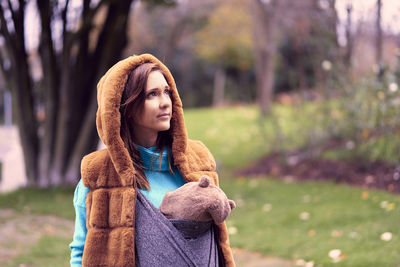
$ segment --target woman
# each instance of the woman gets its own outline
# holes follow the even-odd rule
[[[132,56],[115,64],[102,78],[98,84],[98,108],[96,122],[99,135],[107,149],[94,152],[84,157],[81,166],[82,178],[75,191],[74,204],[76,211],[76,227],[73,241],[71,245],[71,266],[132,266],[139,265],[138,258],[150,251],[155,259],[164,253],[164,249],[155,249],[149,242],[162,242],[160,234],[154,234],[161,227],[155,226],[148,233],[144,230],[150,224],[138,223],[136,219],[144,208],[140,204],[144,201],[150,201],[150,209],[158,207],[167,191],[176,189],[187,182],[196,181],[203,175],[211,177],[214,184],[218,185],[218,177],[215,171],[216,164],[208,149],[201,142],[188,140],[184,120],[182,106],[172,75],[166,67],[152,55],[145,54],[138,56]],[[225,223],[215,226],[214,242],[218,250],[218,266],[235,266],[229,244],[228,235]],[[187,266],[199,266],[194,263]],[[167,264],[161,266],[173,266]]]

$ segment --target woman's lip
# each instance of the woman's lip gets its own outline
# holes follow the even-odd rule
[[[156,117],[160,118],[168,117],[171,115],[168,113],[163,113],[165,114],[161,114]]]

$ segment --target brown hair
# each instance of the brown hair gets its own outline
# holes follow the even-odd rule
[[[133,126],[134,116],[143,109],[145,98],[145,92],[147,80],[152,71],[160,71],[165,77],[166,75],[161,69],[159,65],[155,63],[143,63],[130,72],[122,95],[120,108],[121,118],[121,125],[120,134],[126,148],[127,148],[133,162],[133,165],[136,171],[136,182],[138,187],[141,188],[150,189],[149,183],[145,175],[143,165],[133,132]],[[171,147],[172,139],[170,132],[171,128],[168,130],[159,132],[156,143],[156,147],[160,153],[159,161],[161,167],[161,162],[163,150],[167,147]],[[168,160],[170,172],[173,173],[172,168],[172,158],[168,149],[167,150]]]

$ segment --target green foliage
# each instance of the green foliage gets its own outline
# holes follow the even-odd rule
[[[201,30],[196,33],[195,49],[199,56],[214,64],[245,70],[250,69],[253,63],[253,58],[252,53],[253,45],[251,23],[251,18],[247,6],[248,1],[222,1],[212,13],[206,26]]]
[[[0,209],[7,209],[11,208],[21,212],[26,212],[38,214],[52,214],[64,218],[73,220],[75,217],[72,201],[74,188],[68,187],[55,187],[50,189],[28,188],[24,188],[5,194],[0,194]]]
[[[398,222],[400,218],[400,197],[379,191],[372,191],[365,192],[361,189],[331,183],[311,182],[299,183],[286,183],[280,180],[268,179],[259,179],[251,180],[240,178],[221,180],[221,186],[229,197],[234,199],[238,205],[227,220],[228,229],[231,233],[230,239],[233,246],[258,251],[268,255],[273,255],[295,260],[302,259],[315,262],[315,266],[396,266],[400,261],[400,255],[396,248],[400,246],[400,232],[398,226]],[[339,263],[333,263],[328,254],[332,249],[340,249],[344,258]],[[393,238],[389,241],[381,241],[381,235],[386,232],[392,233]],[[382,208],[387,201],[392,208]]]
[[[369,161],[380,160],[392,163],[397,165],[400,152],[400,93],[394,77],[388,75],[383,82],[377,81],[375,77],[367,77],[354,81],[345,80],[340,83],[333,85],[340,95],[328,109],[325,119],[329,124],[334,126],[335,131],[329,134],[345,141],[348,151],[342,155],[346,158],[352,157]]]
[[[320,111],[321,107],[320,103],[303,103],[302,105],[294,106],[274,105],[271,116],[262,119],[257,106],[242,106],[213,109],[208,108],[202,109],[191,109],[185,110],[185,116],[190,138],[202,140],[210,149],[222,169],[227,169],[239,168],[246,166],[251,162],[272,151],[290,150],[308,145],[315,145],[319,144],[325,140],[329,134],[326,130],[328,123],[323,115]]]
[[[348,84],[344,87],[345,93],[341,106],[348,116],[347,121],[349,128],[354,131],[353,134],[356,139],[367,138],[372,134],[377,134],[379,135],[400,130],[399,126],[400,118],[400,94],[397,83],[394,82],[390,83],[381,83],[372,78],[364,78]]]
[[[335,62],[339,54],[339,47],[337,43],[336,28],[331,26],[336,24],[332,20],[332,12],[336,12],[330,8],[310,8],[306,13],[298,12],[298,16],[295,23],[288,29],[282,33],[278,48],[279,52],[277,55],[275,75],[275,91],[289,91],[298,89],[315,88],[320,84],[325,82],[326,78],[320,67],[323,61]]]

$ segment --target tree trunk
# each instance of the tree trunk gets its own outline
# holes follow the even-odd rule
[[[11,2],[7,2],[10,9],[11,18],[5,19],[3,5],[0,5],[0,20],[1,24],[0,31],[5,40],[5,47],[10,65],[9,69],[5,69],[4,64],[4,59],[2,56],[1,69],[3,72],[3,77],[5,77],[7,86],[11,89],[13,99],[12,103],[14,107],[16,122],[19,129],[19,133],[25,161],[25,166],[28,179],[28,184],[35,184],[38,180],[38,167],[39,141],[37,133],[37,122],[34,107],[34,100],[32,90],[32,82],[29,71],[25,46],[24,24],[25,6],[24,1],[20,1],[17,11],[10,8]],[[14,29],[10,30],[6,25],[12,20]]]
[[[274,57],[276,53],[276,38],[274,28],[275,28],[273,8],[274,10],[275,1],[271,0],[269,4],[265,4],[260,0],[253,0],[251,4],[251,9],[253,13],[253,30],[255,49],[255,60],[258,101],[261,109],[262,115],[266,115],[270,110],[273,96],[274,76],[275,66],[274,61]]]
[[[394,72],[395,74],[396,82],[399,86],[400,84],[400,52],[399,53],[398,51],[397,55],[397,59],[395,72]],[[399,42],[397,47],[399,51],[400,51],[400,42]]]
[[[345,65],[348,70],[351,69],[352,60],[353,48],[353,41],[351,31],[351,27],[352,17],[351,19],[352,11],[352,5],[350,4],[348,4],[346,8],[347,13],[346,30],[346,42],[347,40],[346,48],[346,52],[344,60],[345,64]]]
[[[296,51],[295,62],[298,78],[298,86],[300,90],[302,90],[306,89],[307,85],[307,81],[306,76],[304,69],[303,54],[301,43],[302,42],[301,37],[296,35],[295,37],[294,35],[294,47]]]
[[[213,102],[213,107],[222,106],[224,102],[224,95],[226,80],[226,74],[225,70],[222,66],[218,66],[215,73],[214,80]]]
[[[376,27],[376,63],[378,67],[378,81],[382,81],[383,76],[382,47],[383,40],[382,37],[381,18],[381,16],[382,0],[377,0],[377,8]]]
[[[123,1],[99,0],[97,6],[91,5],[91,0],[84,0],[81,14],[78,30],[70,31],[67,27],[69,18],[68,13],[69,0],[64,1],[62,5],[56,1],[37,0],[37,4],[41,27],[39,48],[40,64],[43,74],[42,80],[34,82],[29,71],[28,56],[35,57],[26,53],[24,36],[25,0],[19,0],[19,4],[14,10],[9,2],[0,5],[0,33],[5,39],[4,45],[5,53],[0,53],[0,68],[12,93],[15,117],[19,130],[28,180],[28,184],[43,187],[56,184],[76,183],[79,173],[80,160],[82,156],[96,149],[98,140],[95,124],[97,103],[96,99],[96,85],[101,76],[120,58],[127,41],[126,32],[127,22],[131,4],[135,0]],[[93,21],[99,9],[104,6],[108,7],[100,33],[96,41],[89,38],[93,30]],[[54,47],[54,38],[51,26],[57,18],[62,22],[62,39],[57,43],[62,43],[62,49]],[[36,117],[36,106],[45,106],[45,116],[39,122]],[[39,86],[40,92],[33,94],[34,85]],[[6,61],[10,62],[10,67],[6,69]],[[9,12],[10,16],[4,17],[5,11]],[[38,95],[43,95],[43,99],[35,97]]]
[[[19,129],[19,133],[25,162],[25,166],[29,185],[35,184],[39,181],[38,170],[39,140],[37,134],[37,123],[33,105],[33,97],[31,91],[30,79],[26,62],[21,56],[19,59],[18,70],[16,76],[17,84],[12,90],[13,103],[16,121]]]

